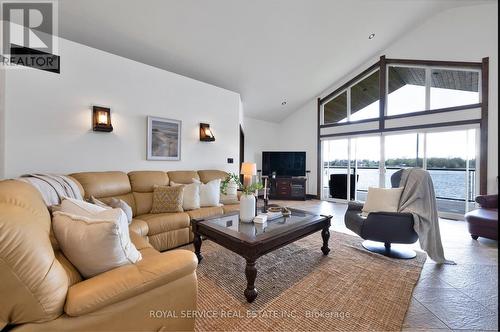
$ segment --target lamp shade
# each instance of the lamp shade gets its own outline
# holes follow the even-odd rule
[[[252,176],[257,175],[256,163],[243,162],[241,168],[241,174],[248,176]]]

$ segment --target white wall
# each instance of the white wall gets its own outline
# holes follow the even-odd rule
[[[336,82],[319,95],[324,96],[338,87],[377,61],[380,56],[384,54],[389,58],[398,58],[480,62],[483,57],[490,57],[489,135],[488,158],[488,192],[497,193],[498,157],[497,151],[498,141],[498,9],[498,4],[481,5],[462,7],[448,10],[430,18],[419,26],[407,33],[384,50],[380,51],[364,64],[357,68],[353,68],[350,73]],[[316,143],[317,127],[317,111],[316,96],[304,106],[292,114],[280,124],[280,130],[289,133],[286,140],[277,140],[274,149],[301,149],[307,152],[307,166],[311,171],[309,192],[316,193],[317,148]],[[252,133],[247,132],[247,137]],[[271,148],[266,144],[266,149]],[[257,151],[260,147],[254,147]]]
[[[6,111],[5,168],[4,177],[13,177],[30,172],[45,172],[66,173],[79,171],[128,170],[153,169],[158,170],[203,169],[214,168],[238,172],[240,100],[239,94],[69,41],[60,38],[61,75],[36,70],[15,68],[6,71],[5,104]],[[148,115],[182,120],[182,136],[181,161],[146,161],[146,131]],[[98,133],[91,130],[91,105],[102,105],[111,107],[114,131],[110,133]],[[208,143],[199,141],[199,122],[209,123],[217,141]],[[227,157],[234,158],[235,164],[227,164]]]
[[[245,141],[244,162],[255,162],[257,165],[257,169],[261,170],[262,164],[262,151],[273,151],[279,149],[280,145],[279,141],[281,136],[280,133],[281,126],[277,123],[276,123],[245,117],[244,120],[243,130],[245,135]]]
[[[286,139],[283,139],[280,143],[280,149],[283,150],[306,151],[306,170],[311,171],[308,174],[307,193],[309,194],[316,195],[317,181],[317,100],[312,100],[305,105],[300,109],[289,116],[281,124],[281,130],[286,133]],[[302,133],[308,133],[308,135],[302,135]]]
[[[287,118],[281,123],[277,123],[245,117],[244,121],[245,143],[245,161],[253,162],[257,163],[257,169],[262,169],[262,151],[306,151],[306,170],[309,171],[308,178],[307,193],[316,195],[316,163],[312,161],[316,159],[316,135],[310,137],[306,137],[300,133],[289,128],[301,128],[306,132],[311,132],[316,130],[316,122],[312,120],[309,113],[298,111]]]

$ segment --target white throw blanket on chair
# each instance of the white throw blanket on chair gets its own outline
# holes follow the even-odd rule
[[[81,200],[83,199],[78,185],[70,177],[62,175],[46,174],[27,174],[21,176],[18,180],[29,183],[38,189],[42,196],[47,206],[49,206],[60,204],[62,198],[66,197]]]
[[[428,256],[437,263],[442,264],[454,264],[456,263],[445,259],[444,252],[441,240],[439,225],[439,220],[434,189],[432,179],[428,172],[419,168],[404,169],[401,177],[400,186],[404,188],[400,201],[399,212],[406,213],[412,213],[414,220],[414,229],[419,237],[419,242],[422,249],[427,252]]]

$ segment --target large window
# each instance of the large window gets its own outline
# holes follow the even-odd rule
[[[388,71],[388,85],[387,108],[387,115],[395,115],[421,111],[426,109],[425,69],[419,68],[405,67],[389,66]]]
[[[472,105],[480,102],[479,93],[479,71],[460,69],[442,69],[430,67],[412,67],[393,65],[395,66],[388,66],[388,77],[387,116],[395,115],[460,106]]]
[[[479,72],[475,71],[435,69],[434,69],[433,69],[431,73],[430,102],[430,109],[438,109],[457,106],[476,104],[480,102],[479,91]]]
[[[330,101],[324,105],[324,124],[330,124],[342,122],[347,122],[348,113],[347,108],[347,92],[345,91],[334,98]]]
[[[379,117],[379,101],[380,97],[379,80],[379,71],[376,71],[358,83],[351,87],[351,99],[350,116],[349,121],[355,121]]]
[[[391,187],[391,176],[401,168],[412,167],[419,167],[428,170],[433,180],[438,210],[441,216],[456,218],[461,218],[468,211],[474,208],[474,198],[477,192],[476,156],[478,149],[478,143],[476,139],[477,128],[464,128],[447,131],[431,129],[412,132],[379,134],[374,136],[367,136],[340,138],[323,141],[323,199],[337,201],[354,200],[365,201],[367,192],[369,187]]]
[[[380,82],[380,76],[378,70],[363,78],[335,96],[323,105],[323,124],[327,125],[332,124],[353,122],[366,119],[379,118]]]
[[[381,56],[380,60],[340,87],[318,100],[318,144],[320,149],[328,149],[319,154],[327,163],[318,162],[319,168],[326,167],[325,174],[318,168],[318,196],[323,193],[333,193],[350,199],[363,197],[363,190],[374,185],[375,177],[368,176],[380,169],[379,186],[389,186],[392,172],[403,167],[423,167],[440,176],[435,179],[438,195],[445,197],[440,205],[445,206],[448,199],[471,203],[478,187],[477,195],[487,193],[488,165],[487,147],[488,143],[488,83],[489,59],[485,58],[478,62],[391,59]],[[337,189],[328,186],[336,181],[348,186],[355,181],[359,189],[354,193],[337,194]],[[453,179],[460,177],[460,187],[468,187],[458,192],[453,188],[453,196],[447,192],[446,178]],[[348,151],[351,164],[344,160],[345,165],[340,166],[337,154],[339,150]],[[453,133],[449,129],[472,128],[477,135],[465,130]],[[377,161],[371,154],[380,152],[381,159]],[[320,183],[328,183],[327,187],[322,193]],[[464,211],[462,205],[454,211],[448,211],[458,213]],[[336,139],[344,139],[335,143],[325,143]],[[334,175],[340,171],[344,177]],[[442,134],[430,134],[438,130]],[[382,138],[379,143],[376,137]]]

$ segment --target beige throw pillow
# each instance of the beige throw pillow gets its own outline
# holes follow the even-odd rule
[[[133,217],[133,212],[131,207],[124,201],[120,199],[115,198],[111,198],[111,199],[108,204],[106,204],[93,196],[92,195],[89,199],[90,203],[97,205],[106,209],[114,208],[118,208],[122,209],[127,217],[127,218],[129,225],[132,221]]]
[[[198,183],[191,183],[193,184],[184,185],[183,198],[183,206],[182,206],[184,211],[191,210],[199,209],[200,207],[200,184]],[[174,183],[176,182],[172,181],[170,183],[171,186],[179,186],[183,184]]]
[[[67,213],[75,215],[85,216],[89,216],[93,214],[101,212],[112,208],[108,207],[105,207],[90,203],[84,201],[71,198],[63,198],[63,199],[58,210]],[[56,210],[53,211],[56,212]]]
[[[52,223],[55,236],[63,253],[70,262],[74,265],[85,278],[89,278],[120,266],[138,262],[142,258],[141,254],[132,243],[130,239],[127,219],[124,212],[120,209],[108,209],[89,216],[80,216],[73,214],[62,212],[55,212]]]
[[[152,208],[150,213],[164,213],[179,212],[183,212],[183,197],[184,185],[177,186],[154,186],[153,197]]]
[[[133,217],[133,212],[131,207],[123,200],[115,198],[112,198],[109,203],[109,207],[110,206],[113,208],[118,208],[122,209],[127,217],[127,218],[129,225],[132,221]]]
[[[92,195],[88,201],[91,203],[106,209],[110,209],[111,207],[100,200],[93,196]]]
[[[372,212],[398,212],[399,204],[403,188],[381,188],[369,187],[366,201],[364,204],[362,211],[362,215],[365,216]]]

